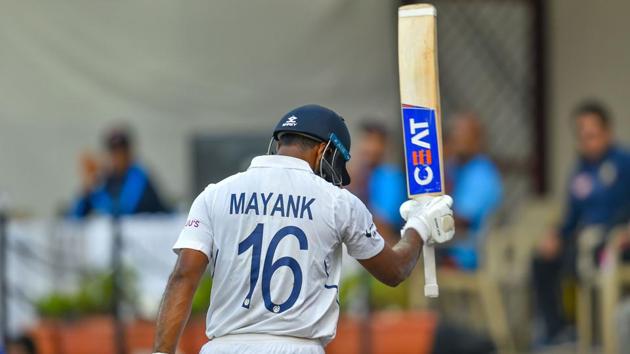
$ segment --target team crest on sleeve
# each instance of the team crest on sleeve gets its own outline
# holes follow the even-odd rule
[[[372,238],[375,237],[376,232],[376,228],[373,222],[370,227],[365,231],[364,236],[368,238]]]

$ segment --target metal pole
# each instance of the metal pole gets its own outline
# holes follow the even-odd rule
[[[544,0],[531,0],[533,15],[533,29],[532,44],[533,52],[531,64],[535,71],[534,82],[534,99],[532,100],[533,134],[535,140],[534,151],[534,163],[533,174],[536,193],[541,196],[546,195],[549,190],[549,160],[547,153],[549,149],[548,108],[548,97],[547,60],[548,16],[548,10],[551,6]]]
[[[122,257],[123,247],[122,231],[119,212],[118,211],[118,202],[115,200],[112,217],[112,237],[111,260],[113,289],[112,290],[112,313],[114,321],[114,341],[117,354],[127,354],[126,345],[125,327],[122,316],[123,290],[123,280]]]
[[[0,324],[1,328],[0,343],[0,353],[4,352],[9,335],[8,334],[8,323],[9,319],[8,312],[7,261],[7,256],[8,252],[7,247],[7,234],[8,217],[2,205],[0,205]]]
[[[372,311],[371,280],[371,276],[367,271],[362,269],[360,276],[361,280],[360,282],[361,292],[363,293],[362,302],[363,300],[361,318],[360,322],[359,343],[359,354],[371,354],[373,342],[372,333]]]

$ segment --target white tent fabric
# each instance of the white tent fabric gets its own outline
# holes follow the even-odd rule
[[[68,0],[45,2],[26,0],[0,0],[0,191],[9,191],[14,207],[41,215],[50,213],[71,197],[78,187],[78,154],[85,149],[98,150],[102,131],[113,122],[128,121],[137,129],[141,155],[158,176],[162,186],[172,197],[185,198],[189,193],[189,139],[192,134],[253,131],[267,132],[285,111],[303,103],[320,103],[336,109],[353,124],[365,115],[379,115],[391,120],[392,127],[398,124],[398,96],[395,43],[396,2],[377,0],[259,1],[197,0],[181,1],[159,0],[103,1]]]
[[[112,220],[105,218],[93,218],[84,223],[62,221],[38,220],[16,221],[9,224],[8,235],[9,330],[13,334],[17,334],[35,324],[39,318],[34,303],[54,293],[71,294],[78,292],[81,279],[91,272],[102,272],[111,268]],[[155,318],[164,289],[170,273],[176,261],[176,254],[171,250],[187,218],[186,213],[167,216],[136,216],[121,219],[121,232],[123,247],[122,259],[125,269],[132,272],[134,282],[127,291],[134,291],[138,294],[126,308],[131,314],[148,319]],[[342,277],[356,275],[360,268],[358,262],[348,255],[344,246],[343,257]]]

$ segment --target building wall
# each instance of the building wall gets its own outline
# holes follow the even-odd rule
[[[124,120],[132,123],[139,133],[140,153],[170,197],[186,200],[190,192],[190,168],[189,139],[193,134],[243,131],[268,131],[278,117],[291,107],[308,102],[319,102],[337,109],[352,123],[369,114],[389,118],[393,127],[398,125],[398,104],[395,43],[395,3],[382,1],[323,0],[306,4],[280,0],[238,7],[231,0],[176,2],[168,0],[137,0],[126,2],[87,3],[77,0],[48,3],[17,0],[0,0],[0,49],[0,192],[9,191],[13,206],[40,215],[49,213],[71,198],[78,188],[78,156],[84,150],[98,151],[102,131],[112,123]],[[630,143],[630,100],[627,86],[630,81],[629,0],[549,0],[549,78],[550,178],[553,194],[562,195],[566,176],[575,156],[567,116],[574,104],[587,97],[599,97],[609,104],[616,117],[617,135],[623,142]]]
[[[291,108],[308,103],[320,103],[337,110],[353,125],[366,114],[398,117],[399,110],[395,44],[395,3],[381,0],[357,1],[348,0],[236,2],[231,0],[205,1],[137,0],[122,2],[87,2],[80,0],[41,2],[17,0],[0,0],[0,170],[0,192],[9,191],[12,206],[41,216],[57,209],[79,191],[78,160],[83,150],[99,151],[103,131],[114,122],[128,121],[137,129],[139,140],[139,154],[155,174],[168,195],[187,202],[191,192],[190,137],[195,134],[220,134],[226,132],[270,132],[279,118]]]

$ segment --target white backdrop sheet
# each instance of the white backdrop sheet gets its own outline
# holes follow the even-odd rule
[[[10,329],[15,333],[33,324],[39,318],[32,303],[53,292],[71,293],[78,288],[79,280],[88,270],[107,271],[111,266],[112,224],[110,219],[97,218],[84,223],[38,220],[13,222],[9,224],[8,273],[10,314]],[[167,280],[176,260],[176,256],[171,249],[186,220],[185,214],[165,217],[135,217],[122,220],[121,225],[124,247],[123,260],[125,267],[132,270],[135,276],[136,282],[133,286],[138,292],[137,305],[137,314],[146,318],[151,318],[155,315]]]
[[[198,0],[177,1],[167,0],[92,1],[78,0],[41,1],[27,0],[0,0],[0,192],[9,191],[13,207],[40,215],[49,215],[72,197],[79,187],[78,154],[85,149],[98,150],[103,129],[114,122],[129,121],[138,131],[140,153],[170,198],[187,200],[191,193],[189,137],[199,133],[216,134],[248,131],[269,132],[280,117],[291,108],[306,103],[320,103],[336,109],[354,126],[365,114],[387,117],[395,128],[399,125],[399,108],[396,59],[396,2],[379,0],[270,0],[266,1]]]
[[[9,307],[10,331],[15,334],[37,322],[38,316],[32,303],[53,292],[70,293],[77,289],[81,278],[87,270],[108,271],[111,267],[111,253],[113,229],[111,220],[107,218],[93,218],[86,222],[75,222],[59,220],[27,220],[10,222],[8,228],[8,263]],[[124,247],[123,260],[125,267],[133,271],[136,281],[133,285],[139,296],[135,300],[137,307],[129,315],[152,319],[156,315],[165,286],[176,260],[176,255],[171,248],[175,242],[186,220],[186,214],[169,216],[137,216],[121,219],[121,227]],[[355,274],[360,268],[360,264],[348,256],[344,246],[343,277]]]

